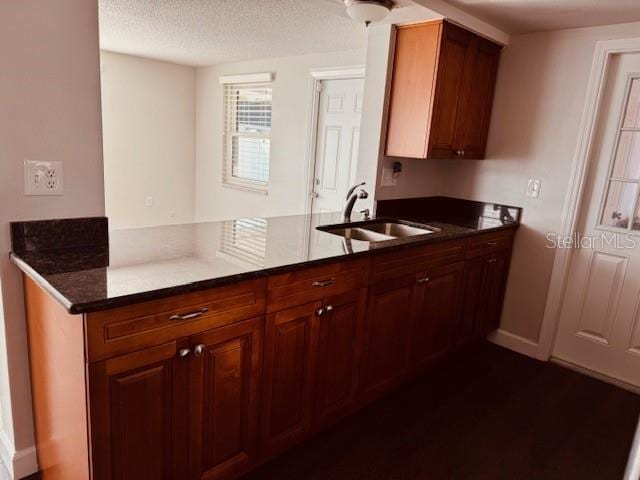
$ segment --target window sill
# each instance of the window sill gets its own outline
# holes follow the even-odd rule
[[[263,187],[243,184],[230,183],[222,181],[222,187],[251,193],[253,193],[268,196],[268,186]]]

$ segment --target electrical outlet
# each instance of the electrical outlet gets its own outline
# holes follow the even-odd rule
[[[145,202],[145,206],[148,207],[152,207],[154,202],[152,196],[147,196]]]
[[[24,165],[24,194],[30,196],[44,196],[63,195],[63,162],[59,161],[39,161],[25,160]]]
[[[391,187],[397,185],[397,174],[395,174],[392,166],[384,165],[382,171],[381,186],[386,187]]]

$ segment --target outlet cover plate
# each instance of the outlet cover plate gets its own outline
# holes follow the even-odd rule
[[[42,161],[24,160],[24,194],[28,196],[50,196],[63,195],[63,162],[59,161]]]

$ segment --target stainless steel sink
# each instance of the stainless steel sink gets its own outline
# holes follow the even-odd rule
[[[389,222],[375,223],[363,226],[360,228],[395,238],[400,238],[418,235],[421,235],[434,233],[433,229],[422,228],[392,221],[387,221]]]
[[[342,236],[347,239],[371,242],[380,242],[392,240],[400,238],[431,234],[440,230],[424,225],[415,224],[398,220],[377,220],[379,221],[360,222],[349,224],[344,224],[330,225],[317,227],[318,229],[334,235]]]
[[[363,228],[352,228],[349,227],[345,228],[329,228],[324,230],[331,234],[341,236],[348,239],[372,242],[378,242],[382,241],[393,240],[395,237],[379,233],[378,232]]]

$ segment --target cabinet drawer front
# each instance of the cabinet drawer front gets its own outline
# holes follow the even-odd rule
[[[262,315],[264,312],[265,280],[261,279],[212,289],[95,313],[87,314],[87,340],[89,361],[93,362],[124,353],[159,344],[175,339]]]
[[[472,237],[468,240],[467,253],[467,258],[472,258],[484,255],[490,253],[511,248],[514,234],[512,230],[506,230],[508,231],[493,232]]]
[[[366,286],[366,282],[368,270],[368,259],[345,262],[338,262],[271,277],[267,280],[267,312],[273,312],[294,306],[300,305],[343,293]]]
[[[378,256],[372,260],[371,271],[371,282],[374,283],[399,277],[409,274],[416,273],[428,267],[453,263],[464,259],[465,241],[451,241],[438,244],[412,248]]]

